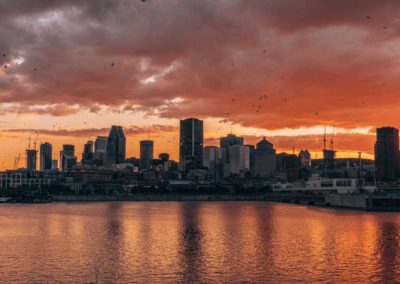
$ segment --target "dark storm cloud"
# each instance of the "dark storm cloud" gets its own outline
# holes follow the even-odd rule
[[[0,54],[5,53],[0,59],[0,103],[8,103],[0,112],[33,112],[39,114],[67,115],[76,113],[77,106],[97,113],[102,105],[117,109],[122,106],[126,111],[138,110],[173,118],[185,116],[218,117],[244,125],[270,128],[310,126],[331,123],[347,128],[387,123],[400,119],[397,104],[399,83],[396,57],[399,53],[397,20],[400,14],[399,1],[285,1],[243,1],[164,1],[158,0],[136,1],[0,1]],[[14,62],[19,58],[25,59],[21,65]],[[183,102],[174,102],[173,98],[181,98]]]

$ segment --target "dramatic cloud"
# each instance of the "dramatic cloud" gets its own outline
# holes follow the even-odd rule
[[[8,131],[30,128],[52,135],[64,136],[105,135],[110,124],[132,125],[135,121],[125,120],[121,123],[112,119],[114,115],[139,114],[143,117],[151,117],[147,124],[157,124],[184,117],[198,117],[210,120],[217,119],[243,127],[270,130],[309,128],[331,124],[349,131],[358,127],[400,126],[400,103],[398,91],[400,87],[400,2],[393,0],[323,0],[235,0],[227,1],[201,0],[151,0],[143,1],[106,0],[78,1],[22,0],[0,1],[0,116],[6,120]],[[374,135],[357,135],[353,133],[342,133],[336,145],[341,150],[351,149],[372,152]],[[77,117],[68,124],[77,130],[48,128],[48,116],[57,120],[60,116]],[[91,129],[80,129],[86,117],[109,115],[108,123],[91,124]],[[279,148],[291,148],[289,138],[278,137],[270,137]],[[313,147],[315,141],[310,137],[296,140],[306,147]],[[210,137],[216,137],[218,133],[210,133]]]

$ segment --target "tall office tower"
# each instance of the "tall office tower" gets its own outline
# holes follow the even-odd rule
[[[112,127],[109,134],[107,144],[107,166],[110,167],[114,164],[117,164],[124,163],[126,158],[126,140],[125,135],[121,126],[112,126]]]
[[[273,144],[268,141],[263,137],[261,141],[256,144],[255,155],[255,175],[261,177],[268,177],[274,174],[276,170],[276,152],[273,148]]]
[[[301,167],[310,167],[311,165],[311,155],[309,151],[307,150],[303,150],[303,149],[299,152],[298,156],[300,160],[301,163]]]
[[[52,146],[50,143],[46,142],[40,145],[40,169],[41,171],[50,170],[52,169]]]
[[[82,165],[89,164],[91,160],[92,163],[93,161],[94,156],[93,147],[93,141],[89,141],[85,144],[84,145],[84,150],[82,154]]]
[[[153,156],[154,152],[154,142],[151,140],[143,140],[141,141],[140,142],[140,160],[141,168],[144,169],[149,169],[152,165]]]
[[[202,167],[203,149],[203,121],[195,118],[189,118],[180,121],[180,146],[179,161],[181,170],[186,171],[190,169]]]
[[[375,146],[375,163],[377,171],[377,178],[383,180],[390,180],[394,179],[398,176],[399,172],[399,134],[398,129],[391,127],[384,127],[376,129],[377,138]]]
[[[74,145],[66,144],[62,146],[64,147],[60,153],[60,167],[62,171],[73,168],[77,163],[77,158],[74,154],[75,147]]]
[[[238,145],[234,145],[229,147],[230,173],[233,174],[238,174],[242,172],[245,172],[250,170],[250,147],[248,146]]]
[[[27,170],[36,170],[37,164],[37,153],[38,151],[34,149],[27,149],[26,152],[26,166]]]

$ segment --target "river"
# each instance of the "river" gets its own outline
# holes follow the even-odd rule
[[[119,283],[203,283],[274,282],[278,283],[297,282],[400,282],[400,215],[396,213],[380,213],[319,208],[310,206],[261,202],[112,202],[29,204],[0,204],[0,278],[2,283],[38,282]]]

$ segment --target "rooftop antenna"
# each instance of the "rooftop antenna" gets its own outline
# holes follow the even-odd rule
[[[28,144],[28,149],[30,149],[31,133],[30,135],[29,133]]]
[[[323,149],[326,150],[326,125],[324,128],[323,144]]]
[[[334,148],[334,146],[333,148],[334,142],[335,128],[335,126],[333,126],[332,133],[331,142],[330,140],[331,147],[332,152]]]
[[[148,140],[150,140],[150,125],[148,128]]]

